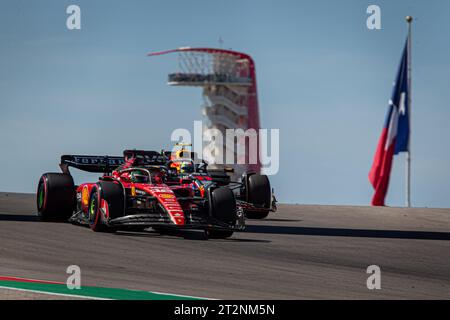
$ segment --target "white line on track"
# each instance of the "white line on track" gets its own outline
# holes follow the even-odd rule
[[[153,291],[148,291],[148,292],[156,294],[164,295],[168,295],[172,296],[188,298],[200,299],[209,300],[217,300],[219,299],[208,298],[195,296],[187,295],[182,295],[178,294],[168,293]]]

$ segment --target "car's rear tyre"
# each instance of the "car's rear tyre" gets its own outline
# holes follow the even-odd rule
[[[249,211],[245,212],[246,217],[252,219],[262,219],[267,217],[270,211],[270,207],[272,198],[271,186],[267,175],[253,174],[248,177],[247,186],[247,201],[252,204],[262,208],[266,208],[268,210],[257,212],[251,212]]]
[[[42,221],[63,221],[68,219],[72,214],[75,206],[76,194],[73,178],[70,174],[58,173],[47,173],[42,175],[38,183],[37,194],[37,209],[38,215]]]
[[[106,201],[108,209],[108,215],[111,219],[123,216],[124,204],[124,198],[123,189],[121,185],[117,183],[106,181],[102,181],[93,186],[91,191],[88,209],[89,227],[96,232],[115,232],[116,228],[107,225],[103,218],[102,208],[101,207],[102,201]]]

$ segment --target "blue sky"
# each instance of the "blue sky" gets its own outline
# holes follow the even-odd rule
[[[58,171],[59,155],[66,153],[91,154],[120,154],[124,148],[158,149],[170,146],[170,134],[174,128],[193,129],[193,120],[200,120],[201,93],[199,89],[166,86],[167,74],[177,69],[176,55],[146,58],[148,52],[186,46],[219,46],[219,36],[224,40],[224,47],[249,53],[256,62],[262,127],[280,129],[280,172],[271,179],[280,201],[298,203],[341,204],[368,205],[373,194],[367,176],[384,119],[392,85],[406,35],[405,14],[415,16],[413,40],[412,200],[413,206],[450,207],[450,62],[450,2],[445,0],[419,1],[258,1],[254,0],[176,1],[22,1],[2,0],[0,5],[0,166],[3,170],[0,182],[0,191],[33,192],[41,172]],[[400,207],[404,202],[404,155],[395,158],[387,204]],[[73,4],[81,6],[82,30],[71,31],[66,28],[66,6]],[[368,30],[366,8],[373,3],[381,7],[382,30]]]

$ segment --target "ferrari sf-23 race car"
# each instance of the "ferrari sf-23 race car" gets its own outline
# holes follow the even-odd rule
[[[252,204],[241,199],[223,179],[224,175],[211,175],[207,172],[191,172],[188,176],[169,165],[173,163],[165,154],[154,151],[132,150],[124,150],[124,157],[71,155],[62,155],[60,166],[62,173],[46,173],[41,176],[37,190],[37,210],[41,221],[67,220],[75,224],[85,225],[98,232],[113,232],[119,230],[142,230],[151,227],[157,231],[195,229],[204,231],[208,238],[228,238],[236,231],[243,231],[245,227],[245,212],[249,210],[265,212],[273,209],[271,190],[266,176],[253,174],[245,178],[249,183],[241,188],[246,199],[257,199],[259,203]],[[84,171],[103,174],[97,182],[83,183],[76,186],[68,167],[73,167]],[[266,195],[266,199],[261,198],[262,191]],[[199,181],[208,182],[200,184]]]

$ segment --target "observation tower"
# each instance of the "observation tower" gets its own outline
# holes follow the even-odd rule
[[[194,86],[203,88],[203,99],[202,112],[205,118],[204,125],[205,129],[218,129],[222,133],[225,143],[226,129],[255,129],[257,134],[260,127],[255,66],[252,58],[247,54],[230,50],[211,48],[197,48],[184,47],[176,49],[151,53],[147,56],[157,56],[172,53],[178,53],[178,71],[168,74],[168,84],[174,86]],[[236,139],[233,144],[224,146],[222,155],[225,162],[226,148],[233,148],[235,164],[239,158],[245,157],[245,164],[225,165],[234,167],[233,178],[238,178],[244,171],[249,170],[260,172],[261,167],[258,153],[256,163],[249,163],[249,139],[246,138],[245,155],[239,154]],[[212,167],[220,168],[220,165],[212,165]],[[204,159],[211,163],[210,159]]]

